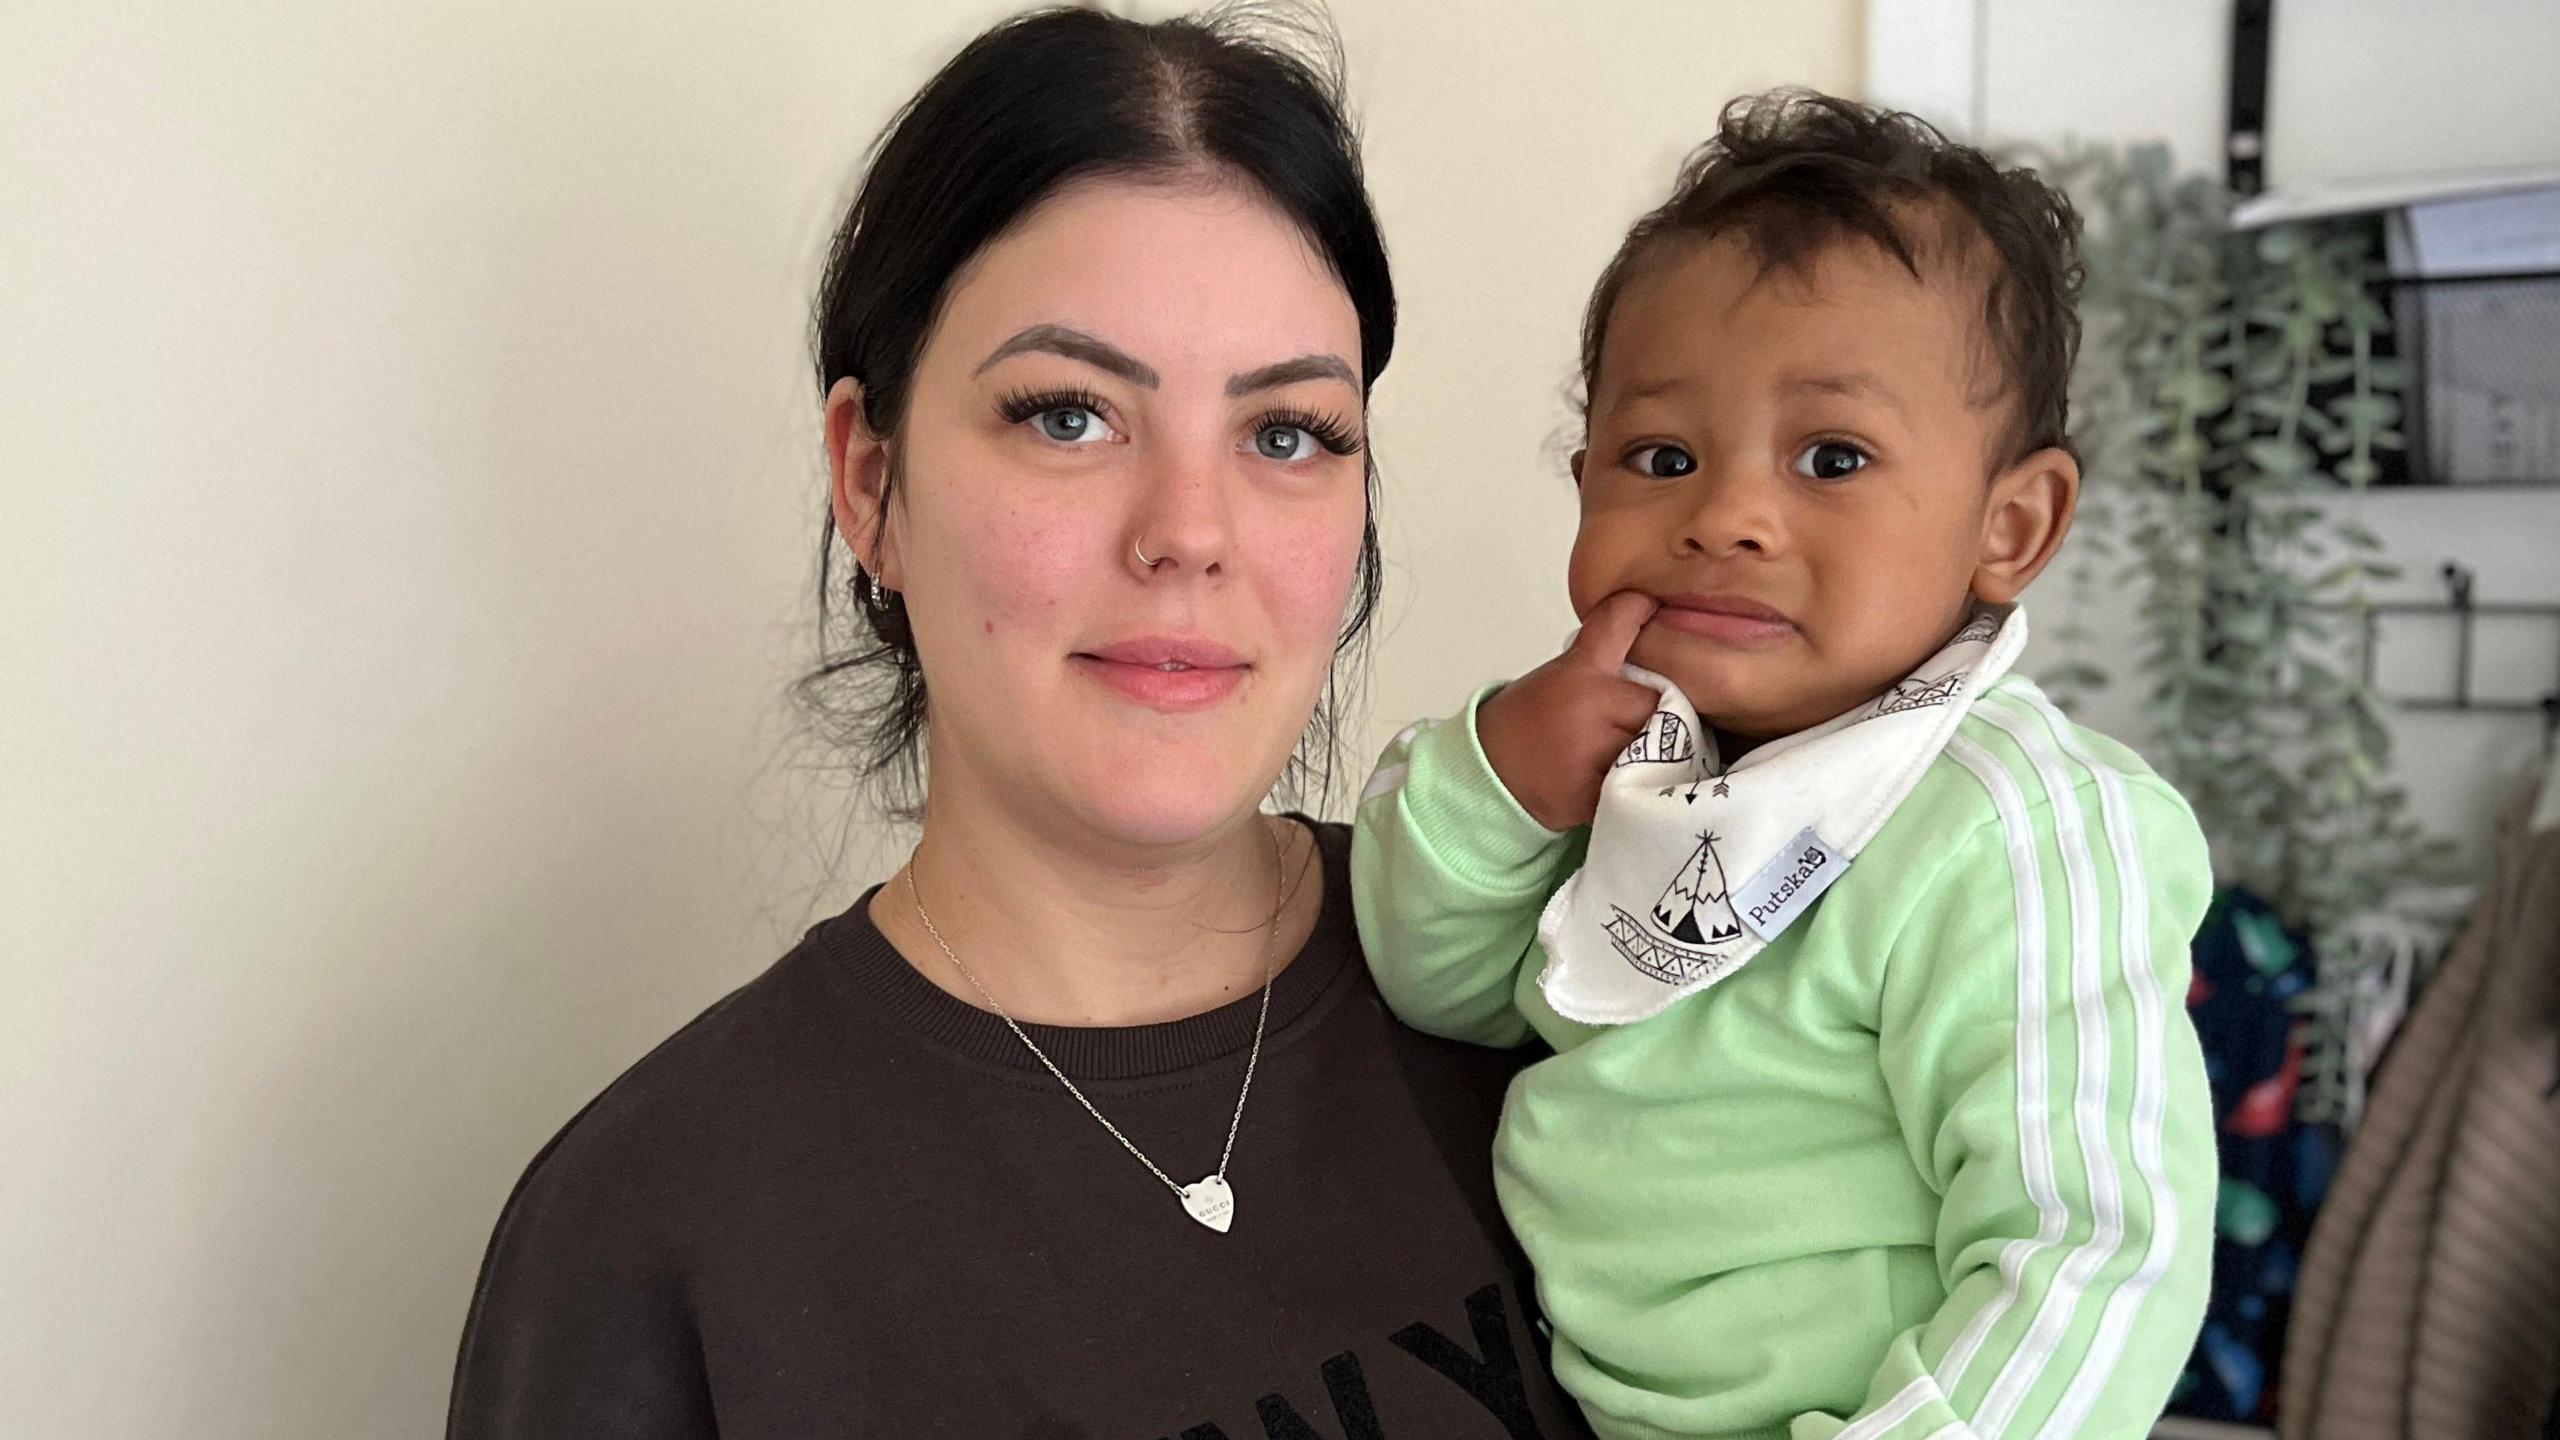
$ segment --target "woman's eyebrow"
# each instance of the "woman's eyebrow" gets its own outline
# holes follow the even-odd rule
[[[1026,327],[995,348],[972,373],[973,379],[1004,359],[1021,353],[1046,352],[1087,364],[1143,388],[1154,389],[1160,386],[1160,377],[1154,369],[1103,339],[1063,325],[1044,323]]]
[[[1225,392],[1228,397],[1238,397],[1261,390],[1312,379],[1336,379],[1356,389],[1360,382],[1351,368],[1341,357],[1327,353],[1305,355],[1278,362],[1232,376],[1226,383]]]

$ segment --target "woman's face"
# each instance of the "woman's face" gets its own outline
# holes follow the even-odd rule
[[[1096,840],[1143,846],[1197,841],[1250,812],[1273,785],[1323,689],[1355,572],[1366,509],[1358,317],[1344,289],[1295,226],[1265,200],[1232,188],[1107,182],[1071,185],[1039,206],[961,270],[921,355],[900,431],[888,447],[897,473],[877,561],[883,582],[904,594],[927,684],[933,803],[995,807]],[[839,469],[840,522],[858,536],[884,460],[856,434]]]

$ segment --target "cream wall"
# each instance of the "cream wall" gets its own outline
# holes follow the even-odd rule
[[[435,1434],[472,1270],[510,1181],[555,1127],[654,1041],[771,959],[817,908],[886,867],[865,836],[833,876],[816,866],[834,799],[795,763],[777,690],[804,652],[817,425],[801,355],[806,293],[855,159],[884,117],[996,4],[511,5],[472,0],[390,8],[281,0],[223,7],[19,0],[0,21],[0,1127],[0,1437],[309,1440]],[[1339,6],[1405,307],[1402,347],[1376,402],[1391,581],[1368,740],[1542,654],[1561,632],[1570,493],[1551,452],[1584,287],[1728,93],[1787,79],[1848,88],[1858,68],[1856,5],[1670,0],[1604,5],[1346,0]]]

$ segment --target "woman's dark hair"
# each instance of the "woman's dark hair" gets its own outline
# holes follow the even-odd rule
[[[1338,50],[1324,27],[1237,9],[1148,24],[1082,9],[1043,9],[997,25],[965,46],[886,127],[832,247],[813,315],[813,346],[821,395],[846,376],[862,386],[862,418],[873,435],[895,439],[915,367],[957,271],[1040,202],[1069,182],[1100,177],[1216,178],[1250,185],[1297,223],[1343,285],[1359,318],[1364,394],[1389,361],[1396,317],[1387,259],[1359,165],[1356,136],[1343,111]],[[795,689],[826,738],[845,749],[894,815],[911,815],[921,797],[925,685],[902,596],[876,585],[856,554],[841,575],[830,523],[819,562],[819,664]],[[1351,602],[1336,647],[1335,673],[1284,781],[1329,787],[1347,656],[1355,663],[1379,594],[1375,465],[1365,460],[1370,501]]]
[[[1915,116],[1801,90],[1781,90],[1734,100],[1722,111],[1717,134],[1686,160],[1670,199],[1638,221],[1604,272],[1585,312],[1581,357],[1582,394],[1595,392],[1611,313],[1628,281],[1666,243],[1741,234],[1766,271],[1803,265],[1842,240],[1870,241],[1919,278],[1922,270],[1906,227],[1934,208],[1944,242],[1935,263],[1955,263],[1982,277],[1982,337],[1994,360],[1982,403],[2011,402],[2012,415],[2001,467],[2045,447],[2069,448],[2067,388],[2082,329],[2075,309],[2083,278],[2078,215],[2066,197],[2025,168],[2003,168],[1983,151],[1953,142]]]

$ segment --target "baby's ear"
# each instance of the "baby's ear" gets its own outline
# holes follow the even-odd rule
[[[2066,448],[2050,447],[2033,453],[1992,477],[1982,526],[1980,550],[1971,586],[1975,599],[2001,605],[2014,601],[2049,564],[2071,526],[2081,481],[2078,463]]]

